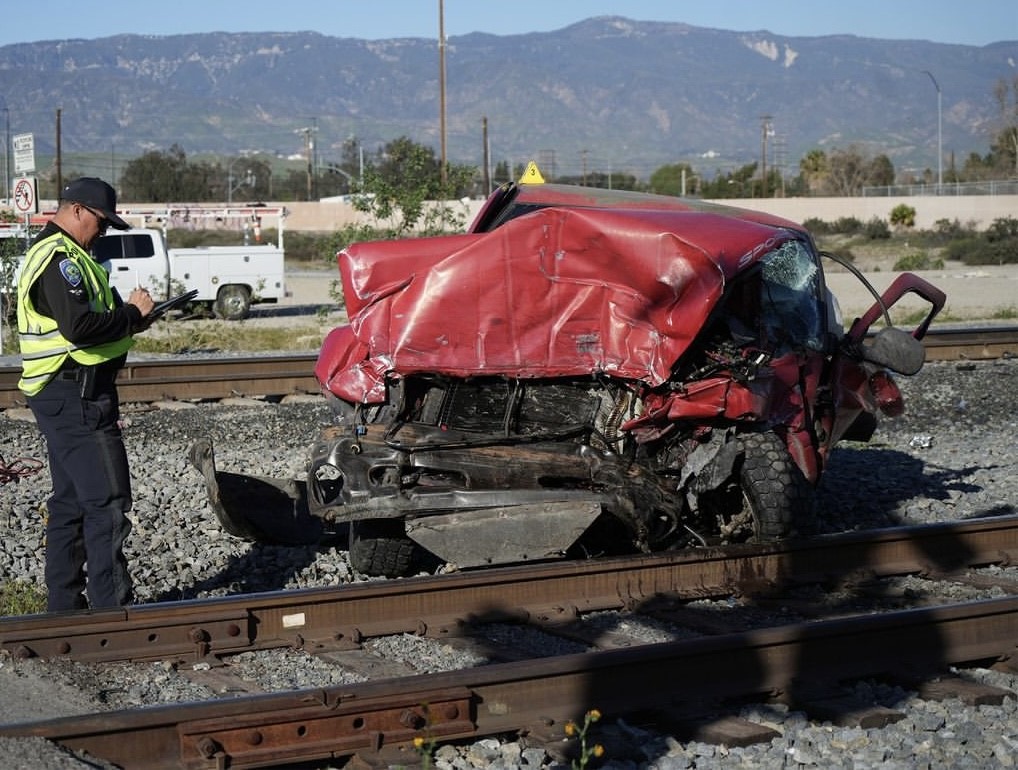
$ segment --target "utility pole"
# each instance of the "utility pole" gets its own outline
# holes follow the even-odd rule
[[[779,174],[780,186],[780,191],[779,196],[784,198],[786,190],[785,185],[785,181],[786,143],[784,137],[777,137],[772,145],[775,159],[774,166],[777,170]]]
[[[539,150],[539,164],[542,174],[546,180],[552,181],[557,176],[556,163],[556,151],[552,149]]]
[[[314,154],[315,150],[314,139],[314,135],[317,131],[317,125],[309,127],[304,127],[296,130],[296,133],[301,133],[304,135],[305,151],[307,162],[307,201],[314,200]]]
[[[488,132],[488,120],[486,116],[482,116],[483,147],[484,169],[484,187],[486,195],[491,193],[491,188],[490,150]]]
[[[10,152],[11,141],[10,134],[10,119],[9,108],[5,98],[4,114],[5,112],[5,135],[4,156],[5,162],[4,171],[5,189],[3,198],[9,200],[11,196],[11,175]]]
[[[938,116],[938,184],[937,195],[941,194],[943,181],[943,161],[942,138],[942,93],[939,84],[931,72],[927,70],[923,70],[929,77],[935,87],[937,94]]]
[[[447,182],[447,153],[446,130],[446,78],[445,55],[444,10],[444,0],[439,0],[439,40],[438,44],[440,69],[440,133],[441,155],[440,177],[443,187]]]
[[[767,162],[767,142],[768,136],[772,134],[773,130],[770,122],[773,116],[767,115],[761,116],[762,126],[762,164],[761,166],[762,198],[768,197]]]
[[[63,189],[62,176],[62,162],[61,139],[61,110],[59,107],[56,112],[56,181],[57,197],[58,199]]]

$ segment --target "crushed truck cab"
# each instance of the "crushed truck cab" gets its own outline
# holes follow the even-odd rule
[[[276,542],[314,537],[305,519],[320,520],[323,533],[349,529],[351,565],[365,574],[397,576],[419,569],[423,555],[462,568],[571,557],[783,539],[810,531],[815,488],[838,440],[868,440],[880,412],[895,414],[903,404],[891,373],[914,374],[924,362],[923,336],[947,298],[920,277],[905,273],[881,296],[863,317],[846,326],[824,279],[822,256],[809,233],[798,224],[758,212],[664,196],[557,185],[519,183],[498,188],[465,234],[351,245],[337,255],[349,322],[327,335],[314,371],[333,408],[334,420],[310,447],[307,476],[300,484],[268,483],[280,503],[273,513],[262,507],[255,522],[238,480],[217,470],[210,441],[195,452],[220,521],[233,534]],[[890,328],[888,308],[908,292],[929,301],[928,315],[912,330]],[[874,336],[869,328],[879,320],[889,325]]]

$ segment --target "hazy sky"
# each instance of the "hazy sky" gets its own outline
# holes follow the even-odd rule
[[[618,15],[641,21],[668,21],[735,31],[767,31],[786,36],[817,36],[843,34],[885,39],[915,39],[974,45],[1018,40],[1018,0],[750,0],[509,0],[444,0],[444,26],[446,38],[474,32],[508,35],[558,29],[593,16]],[[200,0],[101,0],[95,4],[81,0],[35,0],[31,2],[10,2],[0,33],[0,44],[79,38],[93,39],[121,33],[160,35],[207,32],[284,31],[313,30],[327,35],[369,39],[438,36],[440,0]]]

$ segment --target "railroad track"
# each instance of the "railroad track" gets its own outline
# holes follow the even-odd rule
[[[1014,563],[1018,554],[1018,516],[829,536],[806,541],[601,560],[533,565],[339,587],[136,607],[67,616],[36,616],[0,619],[0,647],[15,656],[97,662],[162,660],[228,677],[230,656],[254,650],[299,649],[344,666],[370,666],[357,658],[369,639],[403,633],[473,648],[491,624],[511,624],[578,641],[592,651],[536,659],[488,640],[482,646],[495,663],[438,674],[387,677],[352,685],[99,714],[0,727],[0,736],[41,736],[130,768],[262,767],[357,756],[367,764],[415,764],[414,738],[442,742],[515,732],[543,745],[564,740],[564,725],[593,708],[654,719],[714,740],[768,740],[767,728],[726,718],[704,727],[703,719],[722,700],[750,696],[783,699],[817,717],[872,727],[895,717],[888,710],[845,700],[837,685],[845,679],[907,674],[911,681],[961,665],[1014,662],[1018,625],[1018,582],[966,576],[966,569]],[[813,621],[738,631],[715,613],[696,613],[689,601],[720,598],[760,607],[776,596],[785,602],[798,585],[863,586],[907,573],[996,588],[1008,598],[833,617],[821,608]],[[653,643],[583,622],[586,615],[612,610],[696,629],[698,638]],[[1006,693],[973,692],[967,683],[945,689],[956,697],[1003,697]]]
[[[162,400],[212,400],[238,396],[275,397],[296,394],[317,394],[321,391],[313,375],[316,354],[228,357],[209,359],[186,358],[130,361],[117,379],[122,402],[152,402]],[[982,360],[1018,355],[1018,328],[987,327],[958,329],[933,329],[924,339],[928,361]],[[24,398],[17,389],[20,366],[0,367],[0,409],[24,406]]]

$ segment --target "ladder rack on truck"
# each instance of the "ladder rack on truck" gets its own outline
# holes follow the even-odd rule
[[[92,254],[109,272],[111,285],[125,298],[135,286],[146,286],[158,300],[194,289],[199,290],[194,303],[206,306],[222,319],[239,320],[248,316],[252,304],[274,303],[285,297],[284,224],[287,213],[285,207],[171,204],[157,207],[121,207],[118,212],[133,228],[126,231],[110,230],[92,246]],[[50,210],[30,218],[30,227],[26,229],[24,223],[0,223],[0,238],[23,238],[17,247],[0,249],[0,290],[6,294],[4,304],[11,305],[17,265],[35,233],[49,221],[55,211]],[[167,248],[167,233],[171,230],[204,230],[236,233],[237,245],[218,245],[189,248]],[[263,242],[263,230],[275,225],[276,244]]]
[[[133,226],[144,228],[159,228],[166,232],[173,229],[190,230],[236,231],[242,235],[245,244],[262,242],[262,231],[275,224],[277,234],[277,247],[283,251],[284,223],[288,212],[285,207],[256,206],[220,206],[208,204],[169,204],[164,207],[125,207],[117,213]]]

